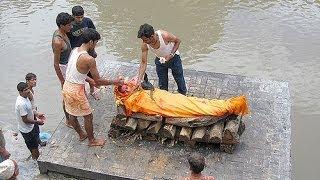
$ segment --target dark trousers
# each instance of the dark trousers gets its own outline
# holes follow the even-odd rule
[[[168,69],[171,69],[173,77],[177,84],[178,88],[178,92],[184,95],[185,95],[187,91],[185,81],[183,74],[183,70],[181,60],[179,55],[175,55],[174,57],[165,63],[161,64],[158,57],[155,58],[156,70],[159,81],[159,88],[168,91]]]
[[[27,146],[27,147],[30,151],[34,149],[38,149],[39,139],[39,128],[38,124],[34,124],[34,126],[31,132],[27,133],[23,133],[21,132],[22,135],[25,141],[25,143]]]

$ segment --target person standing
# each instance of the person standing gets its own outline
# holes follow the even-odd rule
[[[80,47],[81,46],[83,41],[82,40],[81,36],[84,30],[89,28],[96,29],[91,19],[87,17],[84,16],[84,9],[80,6],[74,6],[72,9],[72,15],[74,19],[72,22],[72,27],[69,33],[67,34],[70,40],[71,45],[72,49],[76,47]],[[93,56],[93,54],[89,54],[93,57],[96,58],[97,54],[95,52]]]
[[[81,46],[83,41],[81,36],[84,30],[89,28],[96,29],[91,19],[87,17],[84,16],[84,9],[80,6],[74,6],[72,9],[72,16],[74,17],[74,21],[72,22],[72,26],[71,30],[68,34],[70,41],[72,49],[76,47],[80,47]],[[91,73],[89,71],[88,76],[88,80],[87,80],[90,86],[90,95],[92,95],[95,100],[99,100],[100,98],[99,93],[98,95],[99,89],[94,86],[94,81],[93,81]],[[94,49],[88,52],[90,56],[91,56],[96,59],[97,55]]]
[[[68,61],[68,59],[72,49],[71,46],[69,39],[67,35],[70,31],[72,26],[71,24],[73,20],[73,17],[67,13],[62,12],[57,15],[56,22],[58,28],[54,33],[52,39],[52,47],[54,55],[54,68],[57,76],[60,82],[62,88],[65,81],[65,77]],[[72,127],[70,122],[69,119],[69,114],[65,111],[64,102],[63,104],[63,109],[65,116],[66,120],[65,124],[69,127]]]
[[[100,76],[96,66],[96,62],[94,58],[88,54],[89,51],[94,49],[97,43],[100,38],[100,34],[94,29],[89,28],[85,29],[82,35],[83,40],[83,44],[78,48],[74,48],[69,59],[69,62],[66,73],[66,80],[63,86],[62,93],[65,104],[66,110],[70,115],[70,119],[73,127],[79,136],[79,140],[82,141],[88,137],[89,141],[88,146],[102,146],[105,144],[105,140],[102,138],[98,138],[94,137],[93,130],[93,117],[92,113],[93,111],[86,96],[85,91],[85,82],[87,78],[87,75],[90,71],[96,84],[100,86],[103,85],[103,86],[117,84],[123,84],[123,78],[118,78],[114,80],[110,80],[102,78]],[[86,133],[82,130],[77,119],[78,116],[83,116],[84,118],[85,129]]]
[[[36,87],[37,83],[37,76],[33,73],[28,73],[27,75],[26,73],[25,79],[27,84],[30,91],[29,95],[28,96],[28,97],[30,101],[32,106],[33,112],[35,115],[37,112],[37,107],[35,103],[35,93],[33,88]],[[38,138],[39,145],[44,146],[46,146],[46,142],[43,142],[41,141],[39,135]],[[36,116],[35,119],[36,121]]]
[[[24,139],[28,149],[30,150],[32,158],[36,160],[39,156],[38,143],[39,132],[39,128],[38,125],[43,125],[45,120],[45,118],[44,114],[40,113],[38,113],[34,114],[31,103],[28,97],[30,93],[29,87],[28,87],[27,83],[23,82],[21,82],[17,85],[17,89],[19,93],[19,95],[16,100],[15,109],[16,114],[18,122],[18,128],[22,135]]]
[[[35,104],[34,93],[34,89],[32,88],[36,87],[37,83],[37,78],[35,74],[33,73],[28,73],[27,75],[26,73],[25,79],[27,84],[30,91],[30,92],[28,96],[29,99],[31,103],[34,114],[37,110],[37,108]]]
[[[172,69],[172,74],[177,84],[178,88],[178,92],[185,95],[187,91],[184,77],[183,72],[182,64],[179,53],[178,49],[181,42],[179,38],[172,34],[166,31],[162,30],[158,30],[155,32],[152,26],[146,23],[141,25],[137,36],[138,38],[142,39],[141,51],[142,51],[141,61],[139,69],[139,73],[137,83],[137,85],[141,83],[146,71],[148,50],[151,50],[156,56],[155,61],[156,67],[156,71],[158,78],[159,84],[159,88],[168,91],[168,69]]]

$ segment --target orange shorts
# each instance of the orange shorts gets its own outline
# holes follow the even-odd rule
[[[66,111],[71,115],[76,116],[85,116],[90,114],[94,111],[93,110],[90,106],[89,102],[86,95],[85,89],[85,85],[83,84],[79,84],[71,83],[67,81],[64,82],[62,93]]]

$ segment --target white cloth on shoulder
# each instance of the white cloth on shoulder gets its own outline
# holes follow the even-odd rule
[[[13,161],[9,159],[6,160],[0,163],[0,179],[8,179],[12,177],[15,171],[15,166]]]

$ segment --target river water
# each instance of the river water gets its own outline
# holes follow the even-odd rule
[[[292,151],[293,173],[294,179],[317,179],[320,174],[317,161],[319,161],[318,144],[320,136],[318,130],[320,115],[319,107],[320,69],[320,35],[320,0],[270,0],[266,1],[218,0],[164,0],[160,1],[148,0],[32,0],[0,0],[0,27],[1,87],[0,119],[1,125],[8,129],[16,130],[16,123],[14,111],[14,105],[17,94],[16,86],[19,81],[24,81],[25,73],[34,72],[38,77],[38,85],[36,89],[36,98],[39,109],[47,114],[48,122],[42,129],[50,132],[54,130],[62,116],[61,106],[60,87],[53,68],[53,56],[51,48],[51,36],[56,27],[55,21],[56,15],[60,12],[71,12],[71,8],[75,5],[82,5],[87,16],[93,20],[102,37],[97,47],[98,57],[98,64],[107,61],[122,61],[138,63],[140,56],[140,40],[136,38],[139,26],[146,22],[153,25],[157,29],[161,28],[178,36],[182,41],[180,50],[184,68],[249,76],[289,82],[292,99]],[[153,56],[149,55],[149,63],[153,64]]]

